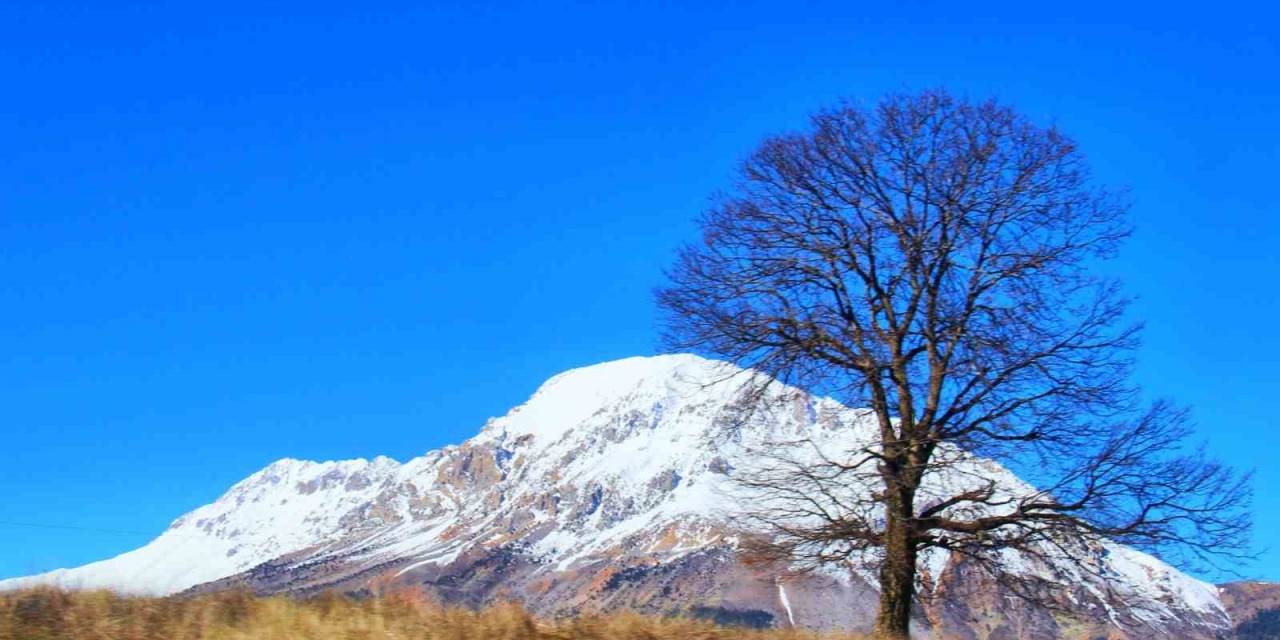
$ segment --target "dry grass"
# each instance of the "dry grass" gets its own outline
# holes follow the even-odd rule
[[[477,612],[437,606],[414,592],[401,592],[361,601],[332,594],[302,601],[278,596],[261,598],[244,593],[229,592],[185,598],[124,597],[108,592],[67,592],[50,589],[34,589],[0,594],[0,640],[404,640],[806,640],[848,638],[800,631],[753,631],[715,626],[701,621],[622,614],[549,622],[535,619],[516,605],[499,606]]]

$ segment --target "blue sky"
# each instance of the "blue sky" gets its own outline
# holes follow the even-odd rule
[[[1280,473],[1272,463],[1280,442],[1272,412],[1280,357],[1275,169],[1280,165],[1280,59],[1275,16],[1264,6],[1214,2],[1211,13],[1169,4],[1156,13],[1109,4],[819,3],[520,4],[432,4],[220,3],[204,6],[9,2],[0,11],[0,429],[0,577],[97,560],[143,544],[176,517],[276,458],[409,457],[467,437],[561,369],[656,350],[656,316],[650,293],[678,243],[695,238],[694,218],[761,136],[800,127],[808,113],[843,96],[871,101],[886,92],[942,86],[975,97],[996,96],[1078,138],[1102,181],[1131,187],[1138,233],[1118,263],[1148,324],[1138,377],[1148,392],[1191,404],[1212,452],[1243,468],[1257,468],[1258,548],[1280,535]],[[1280,581],[1280,551],[1270,551],[1243,573]]]

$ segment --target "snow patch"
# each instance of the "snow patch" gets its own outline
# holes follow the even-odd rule
[[[784,586],[780,580],[777,583],[779,599],[787,615],[789,623],[794,628],[796,624],[792,609]]]

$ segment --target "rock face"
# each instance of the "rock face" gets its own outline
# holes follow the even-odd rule
[[[867,629],[874,615],[876,588],[867,571],[841,568],[797,577],[740,562],[736,549],[743,527],[744,493],[733,477],[750,469],[762,452],[805,436],[826,452],[846,452],[872,437],[867,414],[777,383],[760,396],[743,393],[743,370],[693,356],[677,355],[622,360],[570,371],[551,378],[524,404],[486,424],[476,437],[401,464],[386,458],[321,463],[282,459],[239,483],[215,502],[184,515],[150,544],[118,557],[68,570],[0,582],[0,589],[42,584],[153,593],[246,586],[260,592],[311,593],[330,588],[362,593],[400,585],[419,585],[446,602],[471,606],[517,598],[538,614],[554,616],[626,608],[653,613],[680,613],[753,626]],[[1067,573],[1057,597],[1065,612],[1029,608],[979,571],[937,552],[923,561],[927,587],[916,623],[922,637],[979,639],[1022,638],[1219,638],[1232,629],[1216,587],[1194,580],[1145,554],[1115,544],[1090,550],[1106,581],[1066,568],[1011,561],[1009,571]],[[1012,491],[1027,486],[995,462],[972,458],[971,464]],[[938,487],[956,481],[938,477]]]
[[[1232,618],[1238,638],[1242,640],[1274,640],[1280,637],[1280,583],[1274,583],[1250,581],[1226,583],[1220,587],[1221,598]]]

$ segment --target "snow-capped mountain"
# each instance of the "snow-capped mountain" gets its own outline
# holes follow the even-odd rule
[[[329,588],[359,591],[418,584],[447,602],[475,605],[513,597],[546,616],[622,608],[664,613],[679,612],[740,623],[782,626],[866,628],[875,612],[874,579],[855,567],[799,576],[741,563],[736,554],[747,496],[733,475],[748,472],[763,454],[798,438],[809,438],[818,450],[839,454],[871,439],[868,414],[781,384],[770,384],[761,395],[744,391],[745,371],[694,356],[676,355],[621,360],[570,371],[551,378],[524,404],[487,423],[475,438],[402,463],[387,458],[320,463],[286,459],[274,463],[237,484],[218,500],[184,515],[150,544],[106,561],[0,583],[0,589],[43,584],[158,594],[242,585],[264,592],[307,593]],[[1078,633],[1122,633],[1130,637],[1215,638],[1227,632],[1231,624],[1214,587],[1186,576],[1156,559],[1118,544],[1095,549],[1104,584],[1090,572],[1011,561],[1009,570],[1067,574],[1058,598],[1068,613],[1027,608],[981,572],[939,551],[922,561],[929,586],[917,626],[959,638],[1072,637]],[[993,461],[971,458],[968,463],[1012,492],[1027,486]],[[959,480],[940,476],[931,481],[939,488]]]

